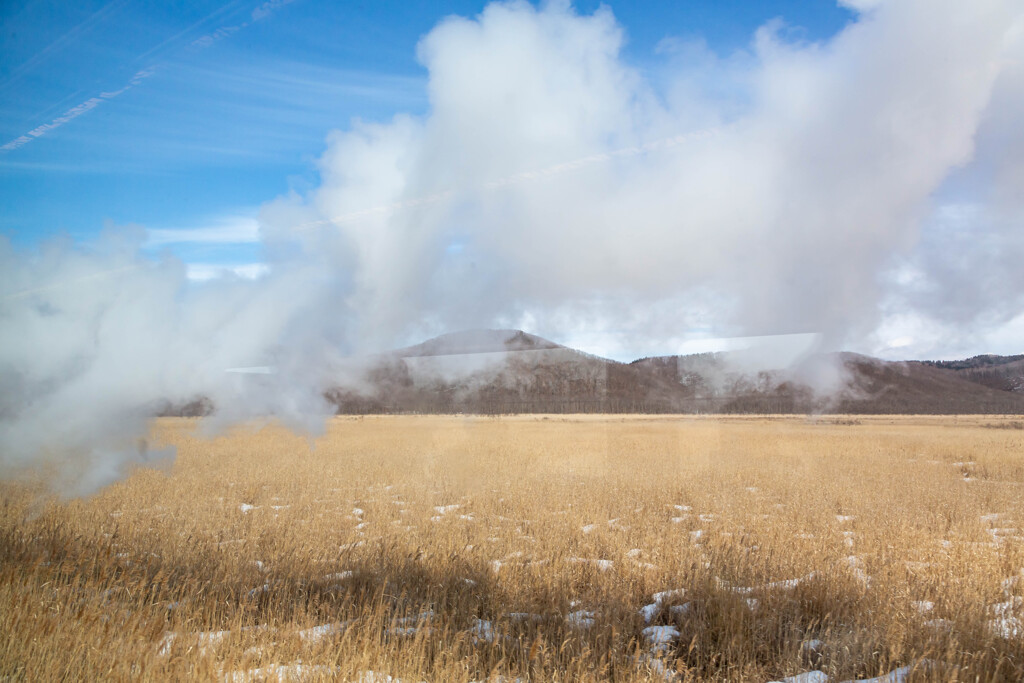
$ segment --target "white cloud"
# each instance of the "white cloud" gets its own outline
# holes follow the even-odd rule
[[[145,246],[152,248],[169,245],[182,244],[243,244],[260,242],[260,227],[257,218],[244,216],[230,216],[212,220],[209,225],[193,228],[169,229],[149,229]]]
[[[838,0],[838,4],[840,5],[861,13],[865,13],[876,9],[882,5],[885,0]]]
[[[623,33],[608,9],[583,17],[566,5],[491,4],[477,19],[448,18],[422,40],[418,54],[429,72],[430,113],[422,118],[399,116],[389,124],[356,123],[349,131],[333,133],[321,162],[322,186],[304,198],[292,196],[265,207],[263,218],[275,242],[299,242],[312,258],[325,257],[351,265],[356,337],[370,347],[421,331],[428,320],[439,330],[530,316],[543,328],[574,310],[579,323],[599,307],[605,321],[628,314],[654,347],[680,334],[691,300],[718,300],[713,323],[718,336],[821,332],[827,347],[857,346],[875,329],[886,292],[883,280],[894,259],[913,250],[935,194],[953,171],[971,166],[975,136],[993,113],[989,105],[1021,7],[1009,0],[957,1],[908,0],[878,4],[826,44],[787,44],[773,23],[757,32],[748,57],[723,64],[705,49],[669,50],[674,73],[665,96],[620,58]],[[715,134],[668,147],[643,145],[710,128]],[[697,76],[710,64],[725,81],[713,84]],[[678,302],[675,331],[659,316]]]
[[[260,263],[237,264],[189,263],[186,266],[186,275],[189,280],[200,282],[230,276],[252,280],[269,274],[269,268],[266,264]]]

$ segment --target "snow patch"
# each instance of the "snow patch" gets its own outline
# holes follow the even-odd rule
[[[592,627],[595,623],[595,612],[584,610],[578,610],[567,615],[566,620],[569,625],[575,628],[587,629]]]
[[[828,679],[827,675],[820,671],[815,670],[788,677],[771,683],[827,683]]]
[[[470,631],[475,642],[486,642],[493,643],[499,636],[497,631],[492,622],[475,618],[474,624]]]
[[[650,644],[655,645],[667,645],[680,636],[680,632],[673,626],[649,626],[640,631]]]
[[[914,601],[912,604],[917,611],[922,614],[928,613],[934,609],[934,602],[928,601]]]
[[[355,620],[354,619],[341,622],[329,623],[302,630],[296,633],[304,642],[317,642],[326,637],[343,633]]]

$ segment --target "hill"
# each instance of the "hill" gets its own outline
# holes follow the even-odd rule
[[[621,363],[588,354],[518,330],[473,330],[445,335],[377,357],[368,362],[358,382],[333,388],[327,395],[341,413],[730,413],[919,413],[942,414],[995,413],[1024,414],[1024,393],[1019,388],[1024,357],[981,357],[958,362],[889,362],[851,353],[823,354],[807,358],[793,368],[743,371],[729,354],[706,354],[644,358],[632,363]]]
[[[1024,355],[1005,356],[991,355],[979,355],[968,359],[956,361],[925,361],[927,365],[947,370],[951,370],[964,379],[998,390],[1024,393]]]

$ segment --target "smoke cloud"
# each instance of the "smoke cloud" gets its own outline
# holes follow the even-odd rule
[[[316,190],[280,197],[261,208],[260,231],[268,272],[255,280],[227,277],[190,284],[185,265],[168,256],[156,263],[140,254],[142,231],[114,231],[95,244],[50,243],[30,254],[0,243],[0,465],[4,473],[53,464],[71,494],[99,487],[154,455],[138,445],[155,405],[206,396],[218,407],[212,427],[269,413],[312,431],[328,411],[322,393],[346,371],[345,357],[419,340],[429,334],[470,327],[520,327],[564,341],[598,327],[616,327],[633,348],[662,348],[698,328],[723,336],[816,334],[822,349],[885,349],[899,330],[925,331],[899,348],[928,352],[928,340],[954,329],[965,348],[1020,317],[1024,302],[1021,272],[1024,164],[1024,9],[1014,0],[845,0],[857,18],[828,42],[795,42],[779,20],[759,29],[745,52],[718,56],[699,43],[665,41],[656,79],[623,58],[624,31],[607,7],[585,16],[566,4],[491,3],[477,18],[447,17],[422,39],[416,53],[428,72],[429,111],[422,117],[399,114],[386,123],[356,121],[328,136]],[[273,374],[225,373],[238,367],[274,367]]]

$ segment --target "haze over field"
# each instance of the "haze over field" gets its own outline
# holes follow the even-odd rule
[[[896,359],[1024,352],[1024,128],[1024,8],[1014,0],[846,0],[848,23],[825,38],[809,40],[783,17],[766,21],[741,49],[715,50],[694,26],[669,26],[646,63],[627,55],[630,28],[617,21],[614,5],[586,12],[566,3],[491,3],[472,16],[444,16],[415,44],[403,45],[425,68],[425,111],[397,107],[375,120],[336,120],[316,163],[316,181],[266,197],[250,215],[194,231],[112,226],[96,239],[25,240],[16,227],[0,245],[0,461],[4,473],[32,464],[72,460],[73,492],[90,490],[118,477],[126,464],[155,456],[138,446],[149,417],[163,401],[182,403],[204,395],[218,407],[210,428],[270,413],[313,433],[332,409],[323,393],[345,379],[349,357],[421,341],[432,334],[467,328],[518,327],[590,352],[617,357],[675,353],[706,338],[795,335],[804,351],[852,350]],[[162,76],[143,71],[69,118],[58,106],[50,124],[5,112],[3,173],[14,181],[35,147],[62,145],[77,127],[128,106],[138,90],[161,88]],[[254,3],[248,18],[188,43],[211,54],[247,31],[285,24],[302,3]],[[188,242],[255,245],[258,258],[210,270],[159,248]],[[227,373],[228,368],[276,369],[270,374]]]

